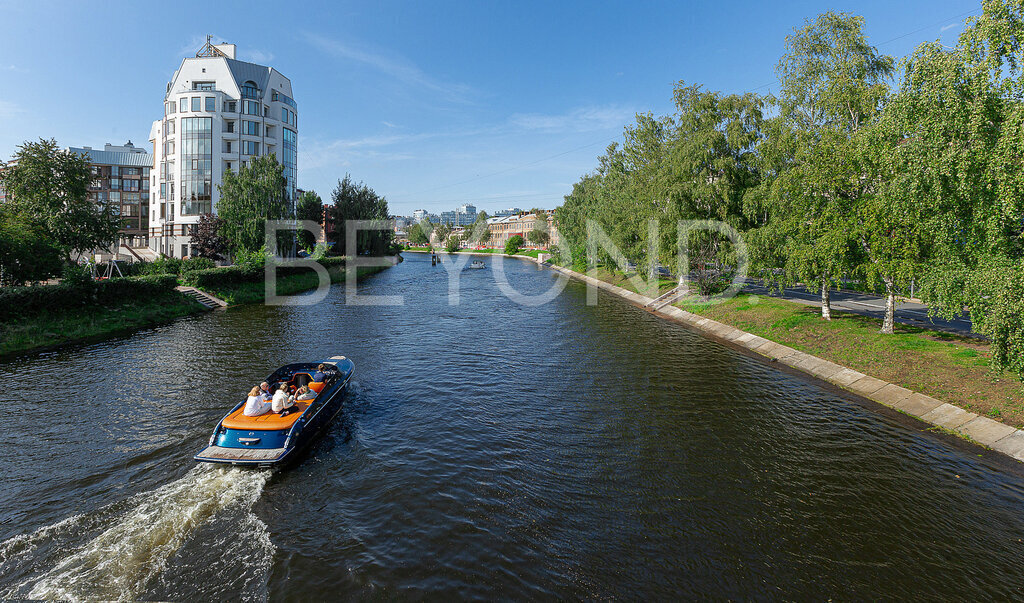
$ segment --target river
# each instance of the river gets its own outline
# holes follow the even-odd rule
[[[249,600],[449,597],[539,599],[684,597],[826,599],[1021,598],[1024,583],[1024,478],[1018,469],[874,409],[823,384],[778,369],[601,293],[597,306],[587,306],[585,286],[572,281],[550,304],[517,305],[495,287],[494,266],[463,272],[460,305],[449,306],[447,273],[423,255],[411,254],[404,263],[362,281],[361,295],[403,295],[403,306],[345,305],[340,285],[318,306],[253,306],[214,312],[109,341],[0,362],[6,408],[0,513],[0,596],[75,599]],[[341,415],[296,467],[275,473],[206,466],[191,462],[221,415],[251,386],[279,365],[340,354],[353,358],[357,369]],[[559,275],[524,261],[502,262],[510,285],[530,295],[561,284]]]

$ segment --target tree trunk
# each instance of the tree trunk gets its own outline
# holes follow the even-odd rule
[[[886,287],[886,308],[882,326],[881,333],[886,334],[894,334],[895,291],[892,279],[885,278],[884,280]]]
[[[827,279],[823,277],[822,279],[821,294],[821,317],[826,320],[831,320],[830,291],[829,285]]]

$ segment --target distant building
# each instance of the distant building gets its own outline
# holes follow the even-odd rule
[[[413,212],[412,216],[414,221],[418,223],[419,222],[425,219],[428,214],[427,210],[423,209],[418,209]]]
[[[496,211],[491,217],[504,217],[518,215],[524,213],[520,208],[507,208],[509,209],[500,210]]]
[[[186,58],[167,84],[163,101],[163,118],[153,123],[150,136],[154,149],[149,244],[154,251],[176,257],[189,256],[190,232],[202,214],[215,212],[224,172],[239,170],[255,157],[272,153],[284,167],[287,203],[295,202],[297,158],[297,105],[293,98],[291,81],[273,68],[237,60],[235,44],[212,45],[208,42],[194,57]]]
[[[474,223],[477,216],[477,212],[475,206],[467,203],[460,206],[453,211],[448,211],[440,213],[440,222],[448,224],[457,227],[470,225]]]
[[[519,235],[523,237],[527,245],[531,245],[527,239],[529,232],[537,227],[537,216],[533,213],[521,213],[516,215],[495,217],[489,218],[487,222],[490,233],[488,244],[494,247],[503,247],[512,236]],[[560,244],[560,238],[555,223],[554,210],[548,211],[547,228],[549,239],[547,246]]]
[[[118,256],[129,255],[137,259],[152,259],[153,255],[143,251],[148,245],[150,198],[150,174],[154,157],[144,149],[136,147],[129,140],[124,146],[114,146],[107,143],[102,150],[89,147],[69,147],[67,151],[85,155],[90,165],[92,179],[88,189],[89,199],[108,205],[122,218],[123,224],[119,234]]]

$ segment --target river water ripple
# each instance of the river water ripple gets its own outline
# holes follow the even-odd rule
[[[598,306],[587,306],[584,285],[573,282],[552,302],[535,308],[512,303],[494,284],[493,267],[463,273],[460,305],[448,306],[448,275],[425,256],[411,255],[406,262],[363,281],[361,294],[404,295],[404,306],[346,306],[338,286],[324,303],[309,307],[245,307],[188,319],[120,339],[15,359],[0,365],[7,414],[0,498],[0,596],[82,599],[323,599],[379,597],[564,598],[888,598],[1021,598],[1024,578],[1024,478],[963,445],[944,441],[813,381],[781,371],[601,293]],[[281,364],[336,355],[352,357],[357,369],[343,412],[300,465],[278,474],[193,465],[190,456],[203,446],[217,420],[249,386]],[[509,283],[523,293],[539,294],[563,277],[522,261],[503,262]]]

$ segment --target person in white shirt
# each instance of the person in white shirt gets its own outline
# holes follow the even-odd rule
[[[298,406],[294,402],[293,397],[288,395],[288,387],[286,383],[282,383],[277,392],[273,395],[272,402],[272,412],[279,413],[282,417],[298,410]]]
[[[252,388],[249,394],[243,411],[243,415],[248,416],[259,416],[271,410],[271,404],[264,399],[261,395],[260,388],[257,386]]]

